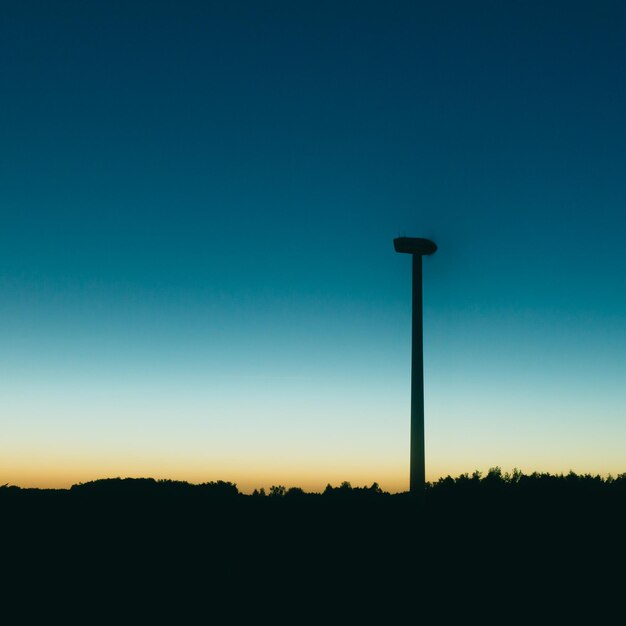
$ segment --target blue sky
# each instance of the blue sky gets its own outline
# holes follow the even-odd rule
[[[252,2],[87,2],[22,2],[3,8],[0,140],[0,482],[57,487],[104,476],[145,475],[193,480],[234,480],[243,490],[279,483],[317,489],[343,479],[402,491],[408,487],[410,328],[410,261],[392,250],[397,235],[432,237],[440,250],[424,263],[424,314],[427,477],[494,467],[544,471],[623,472],[626,437],[626,251],[625,7],[619,2],[576,3]]]

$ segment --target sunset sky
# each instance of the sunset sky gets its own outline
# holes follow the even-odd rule
[[[2,4],[0,28],[0,484],[46,487],[115,476],[148,476],[196,481],[230,480],[246,491],[275,484],[318,490],[345,480],[401,492],[408,488],[410,383],[410,257],[394,253],[392,239],[400,235],[430,237],[440,250],[424,260],[424,339],[427,479],[501,466],[503,470],[610,473],[626,471],[626,2],[499,2],[239,1],[117,2],[27,0]]]

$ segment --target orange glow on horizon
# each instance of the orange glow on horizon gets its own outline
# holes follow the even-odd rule
[[[392,493],[408,491],[408,472],[384,471],[380,472],[322,468],[316,471],[311,468],[294,468],[282,471],[271,468],[250,472],[228,468],[195,469],[171,467],[159,470],[155,466],[112,463],[91,468],[67,465],[50,465],[36,469],[15,465],[10,470],[5,462],[0,467],[0,484],[7,484],[27,488],[43,488],[66,489],[74,484],[107,478],[146,478],[178,480],[195,484],[220,480],[235,483],[241,493],[249,493],[262,487],[267,491],[271,485],[282,485],[286,487],[299,487],[308,492],[322,492],[328,483],[337,487],[346,480],[354,487],[371,486],[375,481],[385,491]],[[477,470],[485,474],[489,467],[448,470],[427,473],[427,480],[433,482],[448,475],[455,477],[466,472],[470,474]],[[531,468],[519,467],[526,475],[534,472],[567,473],[571,470],[581,474],[587,473],[598,474],[583,467],[567,468]],[[511,471],[512,467],[502,467],[502,472]],[[615,476],[620,472],[605,472],[604,477],[610,473]]]

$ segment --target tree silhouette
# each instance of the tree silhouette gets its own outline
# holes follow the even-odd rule
[[[285,496],[286,490],[285,486],[279,485],[277,486],[273,485],[270,488],[269,493],[269,497],[281,497]]]

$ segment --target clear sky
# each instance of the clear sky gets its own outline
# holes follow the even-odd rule
[[[277,483],[321,490],[327,482],[378,483],[392,491],[408,489],[410,376],[410,258],[393,252],[392,239],[399,235],[432,237],[440,250],[424,262],[424,321],[427,478],[498,466],[526,471],[617,473],[626,471],[626,8],[624,2],[409,2],[325,1],[31,2],[2,2],[0,36],[0,483],[57,487],[107,476],[150,476],[194,481],[231,480],[245,491]]]

